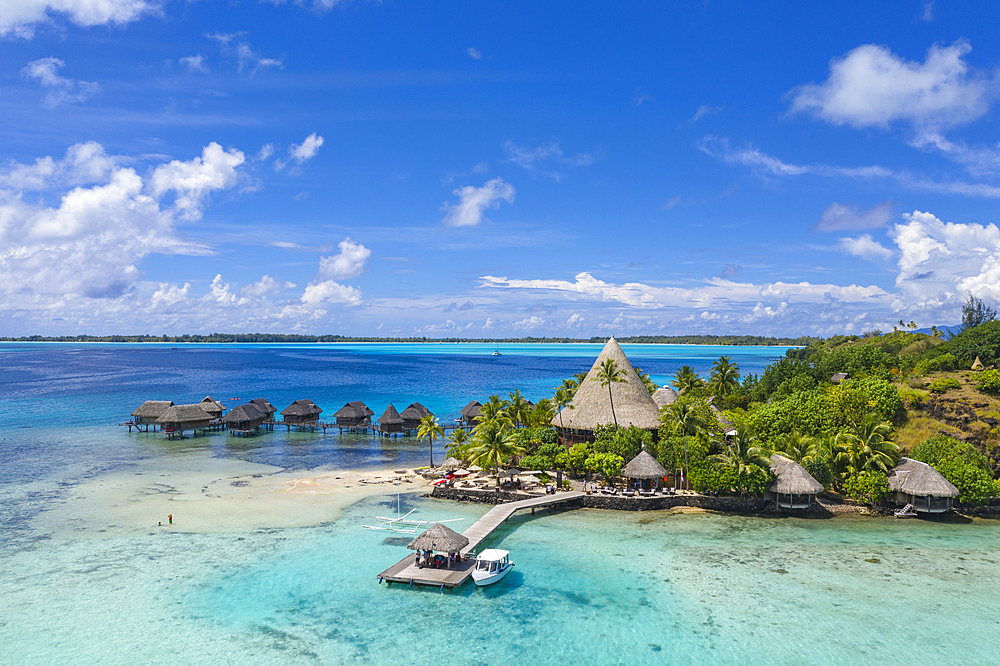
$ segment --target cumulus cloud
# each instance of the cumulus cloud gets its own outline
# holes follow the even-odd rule
[[[559,144],[555,141],[533,148],[523,147],[509,140],[504,145],[509,161],[532,173],[548,176],[557,182],[561,181],[562,174],[557,171],[552,171],[549,165],[572,167],[579,167],[590,166],[600,157],[586,153],[578,153],[573,156],[565,156]]]
[[[530,331],[538,330],[546,325],[546,321],[540,317],[532,315],[533,316],[528,317],[512,323],[512,327],[517,330]]]
[[[863,45],[830,62],[830,74],[825,82],[806,84],[790,91],[791,113],[808,113],[832,123],[860,128],[873,127],[886,128],[894,122],[903,122],[916,127],[948,127],[972,121],[984,115],[992,105],[997,87],[996,80],[971,69],[963,58],[972,50],[968,41],[960,40],[949,46],[932,45],[923,63],[905,60],[885,47],[872,44]]]
[[[142,0],[6,0],[0,3],[0,37],[10,34],[25,38],[32,38],[36,25],[49,22],[55,17],[64,16],[76,25],[83,27],[114,24],[122,25],[137,20],[147,14],[159,12],[160,2]]]
[[[178,304],[186,302],[191,290],[191,283],[186,283],[181,287],[167,283],[161,283],[158,289],[154,292],[150,298],[150,306],[157,310],[163,310],[171,308]]]
[[[280,293],[287,290],[295,288],[296,284],[289,282],[280,280],[272,276],[264,275],[261,279],[253,283],[243,286],[240,291],[241,296],[253,298],[257,298]]]
[[[482,187],[464,186],[452,191],[459,199],[458,203],[454,204],[445,203],[441,210],[447,213],[443,221],[447,226],[478,226],[484,219],[484,213],[489,208],[498,209],[501,200],[513,203],[516,193],[515,188],[498,177],[487,181]]]
[[[174,192],[176,196],[174,206],[183,218],[189,220],[201,219],[202,213],[201,209],[205,199],[212,191],[226,189],[235,185],[237,178],[236,168],[245,162],[245,155],[237,149],[224,150],[219,144],[212,142],[203,149],[202,155],[183,162],[175,160],[154,170],[150,180],[150,190],[157,199],[168,192]]]
[[[827,232],[846,230],[860,230],[875,229],[884,227],[892,220],[892,203],[887,201],[875,205],[868,209],[862,210],[856,205],[846,205],[833,202],[823,213],[820,219],[813,228],[814,231]]]
[[[60,160],[55,160],[49,156],[38,158],[31,164],[22,164],[11,160],[6,169],[0,169],[0,188],[7,188],[18,191],[42,190],[54,185],[75,185],[96,183],[105,181],[113,168],[125,158],[107,155],[102,145],[96,142],[90,141],[76,144],[67,149],[65,156]]]
[[[314,132],[305,138],[302,144],[294,144],[290,146],[288,151],[289,159],[299,165],[301,165],[315,156],[324,143],[324,138]],[[288,161],[276,160],[275,165],[275,169],[280,171],[287,165]],[[270,149],[269,155],[273,150],[273,146],[268,145],[264,147]]]
[[[360,302],[361,296],[360,290],[348,285],[342,285],[332,280],[326,280],[320,282],[308,284],[301,298],[302,302],[308,305],[314,306],[324,303],[339,304],[355,304]]]
[[[892,256],[893,252],[874,239],[869,234],[865,234],[857,238],[841,238],[839,242],[842,250],[849,254],[867,259],[884,259]]]
[[[319,269],[317,276],[318,280],[336,280],[356,277],[363,272],[366,261],[371,256],[371,251],[362,244],[353,242],[348,236],[338,244],[340,250],[338,254],[326,257],[321,257]]]
[[[43,104],[46,108],[54,108],[63,104],[85,101],[95,94],[100,91],[100,86],[95,83],[65,78],[58,75],[57,71],[66,65],[63,61],[54,57],[48,57],[30,62],[21,70],[21,74],[27,79],[36,81],[49,91],[45,96]]]

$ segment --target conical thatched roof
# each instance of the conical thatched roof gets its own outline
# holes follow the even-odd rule
[[[157,418],[163,414],[166,410],[175,404],[171,401],[155,401],[149,400],[140,405],[131,415],[136,417],[149,418]]]
[[[276,408],[268,401],[262,398],[250,400],[250,402],[259,408],[263,412],[268,416],[277,412]]]
[[[282,416],[305,417],[316,417],[323,411],[314,402],[308,399],[301,399],[294,402],[288,407],[280,412]]]
[[[225,406],[220,402],[214,399],[210,396],[206,396],[199,404],[201,405],[202,409],[208,413],[219,417],[225,409]]]
[[[460,410],[462,416],[473,420],[479,416],[482,405],[480,402],[473,400]]]
[[[625,372],[625,382],[610,384],[614,402],[614,412],[619,425],[625,427],[632,425],[648,430],[659,428],[660,409],[655,403],[616,340],[612,336],[595,361],[586,378],[578,388],[571,403],[572,409],[563,409],[562,414],[562,425],[558,414],[552,421],[552,425],[569,429],[592,431],[599,425],[614,423],[608,389],[595,379],[599,368],[606,358],[614,359],[619,369]]]
[[[378,421],[381,425],[397,425],[402,423],[402,418],[391,402]]]
[[[346,404],[333,415],[338,418],[350,418],[363,419],[375,414],[370,408],[361,401],[354,401]]]
[[[400,415],[404,421],[420,421],[424,416],[433,415],[429,410],[418,402],[414,402],[405,409]]]
[[[899,464],[888,473],[888,483],[890,488],[895,491],[920,497],[928,496],[935,497],[954,497],[959,494],[959,490],[930,465],[904,457]]]
[[[626,464],[621,473],[623,477],[634,479],[651,479],[665,477],[668,473],[666,469],[648,452],[644,450]]]
[[[817,481],[799,464],[781,455],[775,454],[770,457],[770,471],[775,474],[777,478],[770,488],[771,492],[782,494],[817,494],[823,491],[824,487]]]
[[[978,369],[982,369],[984,366],[979,357],[977,356],[974,361],[971,367],[971,369],[975,370]]]
[[[442,463],[439,466],[440,469],[449,470],[453,470],[461,468],[463,464],[462,462],[453,457],[449,457]]]
[[[155,422],[162,424],[208,424],[211,419],[210,413],[206,412],[201,403],[196,404],[176,405],[169,407]]]
[[[655,404],[659,407],[667,406],[676,402],[678,396],[675,390],[667,385],[659,388],[652,394],[652,398]]]
[[[440,552],[454,553],[459,551],[470,543],[470,539],[439,523],[434,525],[409,543],[406,548],[413,550],[428,550]]]
[[[223,422],[227,424],[233,424],[250,423],[256,421],[261,422],[266,418],[266,414],[262,412],[258,406],[252,403],[239,405],[228,412],[223,418]]]

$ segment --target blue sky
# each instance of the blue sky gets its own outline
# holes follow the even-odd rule
[[[956,322],[968,293],[1000,302],[1000,146],[997,129],[1000,6],[987,3],[914,2],[856,3],[440,3],[342,1],[12,0],[0,7],[0,335],[262,331],[397,336],[460,336],[742,333],[781,335],[856,333],[910,319],[923,326]]]

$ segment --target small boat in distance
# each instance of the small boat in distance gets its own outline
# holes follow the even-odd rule
[[[397,476],[397,518],[380,516],[376,516],[376,520],[379,521],[379,525],[375,526],[367,525],[362,525],[363,528],[380,531],[387,531],[414,534],[421,528],[427,527],[439,523],[446,523],[464,520],[464,518],[459,518],[429,521],[410,518],[410,515],[417,509],[412,509],[406,514],[401,514],[401,510],[399,484],[399,479]]]
[[[486,549],[477,556],[475,568],[472,573],[472,577],[476,586],[486,586],[497,582],[504,578],[514,565],[509,559],[509,551],[496,549]]]
[[[499,345],[497,345],[497,347],[495,351],[490,355],[494,356],[500,356],[502,355],[499,349]]]

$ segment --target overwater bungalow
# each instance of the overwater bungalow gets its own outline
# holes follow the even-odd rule
[[[255,433],[263,423],[267,416],[257,405],[251,402],[246,404],[239,405],[231,410],[223,417],[223,421],[226,427],[232,434],[243,435],[247,435]]]
[[[354,401],[346,404],[334,414],[338,426],[350,427],[371,425],[371,417],[375,413],[366,405],[361,401]]]
[[[653,402],[659,407],[663,407],[668,406],[676,402],[678,396],[675,390],[668,386],[662,386],[655,391],[652,395]]]
[[[816,495],[822,492],[824,487],[799,464],[781,455],[775,454],[770,457],[770,470],[777,477],[767,493],[767,497],[775,502],[779,508],[798,509],[805,509],[815,502]]]
[[[268,400],[261,398],[250,400],[250,402],[266,415],[266,419],[271,419],[276,412],[277,414],[277,410]]]
[[[221,402],[214,400],[211,396],[207,396],[199,403],[204,411],[210,415],[213,419],[220,418],[225,410],[225,406]]]
[[[649,452],[643,450],[625,465],[621,472],[621,476],[641,483],[643,489],[658,489],[661,479],[667,478],[668,472]]]
[[[429,415],[434,416],[429,410],[418,402],[414,402],[407,407],[400,415],[402,419],[402,428],[405,430],[415,430],[420,427],[420,422],[423,417]]]
[[[285,423],[294,424],[305,424],[316,423],[323,410],[312,401],[308,399],[301,399],[295,401],[288,407],[280,412],[283,417]]]
[[[928,464],[904,457],[899,464],[888,473],[888,484],[893,493],[893,501],[900,505],[911,504],[916,512],[931,513],[943,513],[952,509],[954,500],[959,494],[959,490],[936,470]]]
[[[402,433],[402,428],[403,420],[393,404],[390,403],[378,421],[380,433]]]
[[[482,405],[480,402],[473,400],[466,405],[460,412],[463,424],[469,426],[473,426],[477,425]]]
[[[598,425],[614,423],[616,416],[618,425],[624,427],[634,426],[653,432],[655,438],[659,425],[659,409],[616,340],[612,336],[598,356],[586,377],[577,390],[569,406],[553,418],[551,424],[556,427],[562,441],[568,445],[575,441],[594,441],[593,431]],[[613,417],[608,387],[601,385],[596,376],[602,363],[609,358],[615,361],[618,369],[624,371],[624,382],[610,384],[614,410]]]
[[[169,407],[156,421],[162,431],[166,432],[172,437],[176,435],[183,437],[183,432],[187,430],[196,430],[207,428],[211,425],[212,418],[208,412],[203,408],[201,402],[196,404],[176,405]]]
[[[171,407],[175,404],[171,401],[161,401],[147,400],[134,411],[130,414],[134,419],[135,425],[156,425],[156,420]]]

